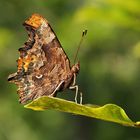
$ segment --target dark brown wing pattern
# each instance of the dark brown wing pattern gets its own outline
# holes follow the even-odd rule
[[[28,41],[27,41],[23,47],[19,49],[20,55],[19,59],[17,60],[18,62],[18,70],[16,73],[9,75],[8,80],[9,81],[15,83],[18,87],[18,91],[17,91],[20,97],[19,101],[24,104],[25,103],[30,100],[46,95],[47,96],[55,96],[57,91],[62,90],[68,87],[72,84],[73,80],[74,73],[78,73],[79,69],[79,65],[78,64],[74,65],[71,69],[69,60],[61,46],[55,34],[49,24],[48,21],[41,16],[37,14],[33,14],[29,19],[24,22],[24,25],[27,30],[29,37]]]

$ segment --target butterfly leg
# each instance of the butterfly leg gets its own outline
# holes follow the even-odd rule
[[[83,95],[81,91],[80,93],[80,104],[82,104],[83,99]]]
[[[63,81],[61,81],[53,92],[50,96],[54,96],[56,93],[56,91],[58,91],[63,83],[65,82]]]
[[[76,86],[76,74],[74,74],[74,77],[72,85],[68,88],[71,89],[75,89],[76,90],[75,97],[75,101],[77,104],[77,98],[79,89],[77,84]],[[80,104],[82,104],[82,92],[80,92]]]
[[[75,96],[75,102],[77,103],[78,90],[78,85],[73,85],[68,88],[72,90],[73,89],[77,90],[76,91]]]
[[[76,85],[76,74],[74,73],[73,81],[72,86]]]

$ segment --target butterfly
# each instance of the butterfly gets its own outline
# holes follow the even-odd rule
[[[23,23],[28,33],[29,38],[28,38],[27,42],[25,42],[23,47],[19,48],[19,53],[20,55],[17,61],[18,65],[18,69],[17,72],[9,75],[8,80],[9,82],[14,83],[18,86],[18,88],[17,92],[19,96],[19,102],[23,104],[28,103],[26,102],[31,101],[42,96],[49,96],[53,97],[57,95],[57,93],[66,89],[75,89],[76,91],[75,100],[77,103],[78,85],[76,85],[76,77],[80,69],[80,65],[79,62],[71,66],[70,61],[68,57],[62,47],[56,35],[51,27],[49,23],[45,18],[38,14],[33,14],[32,16]]]

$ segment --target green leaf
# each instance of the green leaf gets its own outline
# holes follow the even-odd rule
[[[140,122],[134,122],[130,119],[129,118],[126,114],[124,110],[120,107],[114,104],[107,104],[103,106],[91,105],[84,105],[78,104],[74,102],[65,100],[63,99],[51,97],[46,96],[42,96],[44,97],[39,98],[24,106],[26,108],[32,109],[37,111],[41,111],[45,110],[50,109],[56,110],[64,112],[76,114],[99,119],[107,121],[109,121],[121,124],[126,126],[139,127],[140,127]]]

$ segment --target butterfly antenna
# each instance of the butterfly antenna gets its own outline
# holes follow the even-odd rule
[[[87,30],[83,30],[82,34],[81,39],[78,46],[74,59],[74,65],[76,61],[77,60],[78,54],[79,51],[84,38],[86,36],[87,32]]]

